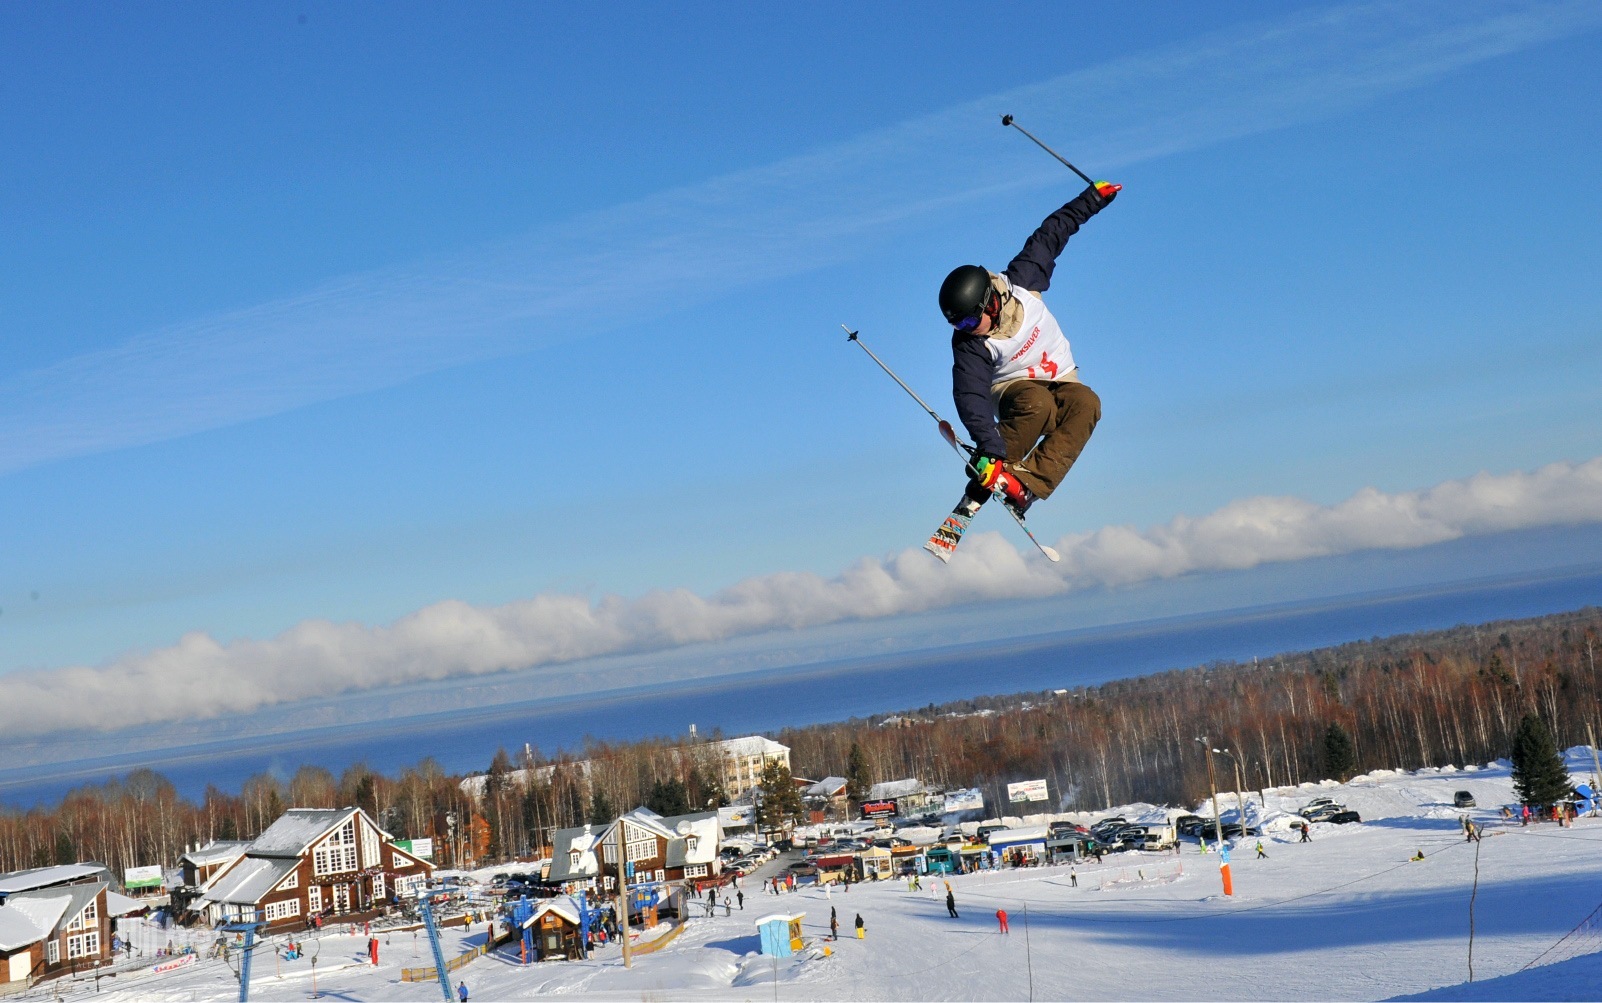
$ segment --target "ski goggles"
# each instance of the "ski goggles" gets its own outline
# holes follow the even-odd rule
[[[953,324],[954,330],[963,333],[971,332],[977,327],[983,317],[988,314],[994,316],[999,314],[999,302],[993,287],[986,290],[985,297],[979,305],[978,311],[973,315],[965,317]]]

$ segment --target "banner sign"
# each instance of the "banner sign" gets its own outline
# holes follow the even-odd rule
[[[893,816],[897,814],[897,806],[894,800],[882,800],[880,801],[866,801],[861,804],[861,813],[864,818],[880,818]]]
[[[129,890],[162,887],[163,881],[162,868],[158,865],[127,868],[125,872],[124,887]]]
[[[975,810],[984,810],[984,801],[982,791],[978,789],[948,791],[944,796],[943,812],[948,813]]]
[[[1007,791],[1009,802],[1016,803],[1038,801],[1045,801],[1049,799],[1046,781],[1042,779],[1008,784]]]
[[[195,953],[181,955],[174,959],[156,965],[151,968],[152,973],[158,974],[174,970],[195,963],[199,955]]]
[[[393,845],[419,859],[428,860],[433,859],[433,841],[431,837],[409,840],[395,840]]]

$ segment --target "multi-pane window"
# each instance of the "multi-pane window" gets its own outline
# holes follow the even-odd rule
[[[307,894],[308,906],[309,911],[313,913],[319,913],[322,909],[322,902],[321,887],[316,885],[308,886]]]
[[[69,936],[67,940],[69,960],[81,957],[98,956],[100,948],[99,930]]]
[[[684,875],[687,878],[696,878],[708,876],[708,866],[704,864],[694,864],[685,866]]]
[[[628,841],[626,845],[627,853],[627,859],[634,862],[655,858],[658,854],[658,847],[657,840],[652,838]]]
[[[298,871],[293,871],[277,886],[277,890],[288,890],[298,888]]]
[[[270,923],[278,920],[285,919],[300,915],[301,911],[299,899],[290,899],[284,901],[268,903],[265,908],[265,920]]]
[[[70,931],[83,930],[93,926],[98,928],[98,910],[96,901],[91,900],[66,928]]]
[[[374,900],[380,900],[384,899],[386,895],[385,888],[385,875],[381,873],[374,875],[372,882],[372,895]]]
[[[570,869],[576,871],[580,868],[582,855],[580,851],[575,850],[570,852]]]
[[[58,939],[52,937],[47,943],[46,959],[48,964],[55,964],[60,962],[60,943]]]
[[[367,867],[381,866],[380,846],[377,832],[371,825],[363,824],[361,828],[362,856],[362,866]]]
[[[314,872],[318,875],[323,875],[357,870],[357,850],[355,818],[354,816],[320,844],[314,852]]]

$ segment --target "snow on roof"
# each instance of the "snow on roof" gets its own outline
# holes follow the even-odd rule
[[[243,854],[250,844],[249,840],[213,840],[204,846],[184,854],[180,858],[198,866],[227,862]]]
[[[739,757],[769,756],[789,753],[791,748],[760,735],[752,735],[708,743],[707,748],[715,750],[726,756]]]
[[[775,921],[787,923],[804,918],[805,913],[797,913],[795,914],[770,914],[757,919],[754,922],[757,928]]]
[[[553,854],[547,876],[547,881],[568,881],[596,877],[598,870],[595,848],[599,841],[599,834],[593,832],[591,826],[587,826],[557,830],[553,837]],[[572,857],[574,851],[580,855],[576,866]]]
[[[252,855],[242,860],[219,876],[206,890],[204,900],[217,903],[254,904],[258,902],[291,872],[298,868],[299,858],[271,857],[259,857]]]
[[[104,865],[93,863],[76,863],[24,870],[0,875],[0,896],[48,887],[103,874],[109,877],[109,873]]]
[[[49,895],[15,895],[0,907],[0,950],[14,951],[45,939],[61,920],[72,900],[71,894]]]
[[[888,800],[920,793],[924,793],[926,789],[922,781],[915,778],[909,778],[876,784],[869,788],[868,798],[875,800]]]
[[[529,919],[521,925],[525,928],[532,926],[544,913],[553,912],[576,925],[581,922],[581,908],[573,896],[561,896],[560,897],[544,900],[535,908]]]
[[[689,864],[711,864],[717,857],[720,828],[720,821],[717,811],[664,819],[677,834],[669,841],[665,867],[679,867]],[[695,844],[692,849],[689,844],[691,836],[695,837]],[[680,834],[681,826],[686,830]]]
[[[831,776],[817,782],[808,787],[804,793],[808,796],[831,797],[835,795],[848,784],[845,778]]]
[[[990,834],[989,845],[993,847],[1023,843],[1044,841],[1048,836],[1048,828],[1044,826],[1032,826],[995,831]]]
[[[148,900],[141,900],[130,897],[108,890],[107,897],[107,914],[112,917],[118,917],[139,912],[152,907],[153,902]]]
[[[315,840],[360,809],[349,807],[338,809],[289,809],[249,845],[247,852],[253,856],[298,856]]]

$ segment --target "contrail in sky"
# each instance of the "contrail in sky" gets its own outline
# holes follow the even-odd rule
[[[386,626],[306,620],[273,639],[220,642],[196,632],[167,648],[128,655],[112,663],[0,675],[0,736],[21,739],[59,732],[105,730],[213,718],[308,700],[431,680],[472,677],[513,670],[545,669],[521,678],[526,700],[549,695],[575,671],[569,663],[602,656],[656,651],[772,631],[886,617],[978,601],[1050,596],[1068,591],[1377,549],[1413,548],[1469,536],[1539,527],[1602,522],[1601,457],[1579,464],[1557,463],[1530,473],[1482,474],[1415,492],[1387,494],[1368,488],[1331,507],[1287,497],[1247,497],[1198,518],[1181,516],[1157,528],[1114,526],[1058,540],[1062,565],[1049,565],[990,532],[971,536],[948,566],[917,549],[859,562],[832,578],[794,571],[753,577],[706,597],[684,589],[654,591],[634,599],[549,593],[495,607],[477,607],[455,600],[430,605]],[[605,679],[585,678],[592,692],[608,688]]]
[[[348,276],[291,297],[136,335],[124,343],[0,379],[0,474],[59,459],[159,441],[398,384],[445,367],[527,351],[553,336],[547,320],[606,292],[614,326],[637,322],[725,294],[732,288],[818,269],[862,255],[938,209],[1008,191],[1062,184],[1061,170],[1025,144],[997,141],[997,114],[1011,111],[1041,131],[1072,136],[1076,159],[1104,170],[1342,112],[1492,58],[1602,26],[1602,3],[1393,2],[1315,10],[1203,37],[974,101],[791,159],[540,227],[521,238],[451,260]],[[617,232],[632,234],[627,248],[614,247]]]

